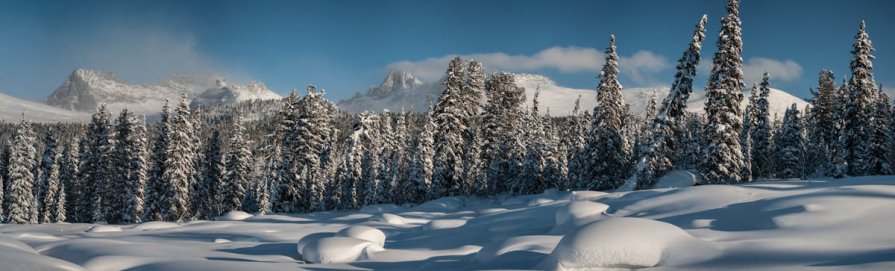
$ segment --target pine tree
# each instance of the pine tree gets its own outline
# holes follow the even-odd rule
[[[779,165],[781,169],[777,176],[784,179],[795,178],[805,178],[805,170],[804,166],[805,154],[805,142],[804,142],[802,121],[799,115],[800,113],[796,105],[794,103],[786,112],[784,116],[777,147],[779,151]]]
[[[10,154],[8,162],[8,186],[5,190],[7,208],[5,223],[20,224],[37,223],[37,218],[33,216],[37,207],[35,198],[33,192],[34,179],[33,170],[37,156],[37,152],[34,145],[36,139],[30,123],[24,120],[24,116],[16,131],[10,150]]]
[[[819,170],[829,168],[832,160],[833,150],[837,144],[838,138],[838,120],[837,114],[840,106],[837,94],[837,88],[833,72],[828,70],[822,70],[819,74],[817,90],[815,97],[812,101],[811,118],[811,128],[808,132],[811,138],[813,153],[812,157],[817,157],[814,162],[815,166],[809,170],[812,172]]]
[[[47,132],[44,138],[44,151],[39,163],[39,165],[36,169],[34,174],[35,178],[35,194],[40,213],[38,217],[39,223],[47,223],[42,219],[49,215],[43,213],[44,208],[43,204],[45,200],[47,193],[49,177],[53,164],[57,162],[58,150],[57,142],[54,136],[54,132],[52,129]],[[52,202],[55,197],[51,194],[49,201]]]
[[[878,92],[877,86],[874,80],[871,60],[875,58],[871,53],[874,49],[868,35],[865,30],[865,25],[862,20],[852,51],[854,57],[850,64],[852,74],[848,86],[848,96],[849,102],[844,113],[846,117],[840,142],[842,160],[847,162],[847,174],[853,176],[872,174],[873,168],[872,145],[867,143],[873,142],[873,132],[868,128],[873,127],[873,114],[876,107]]]
[[[769,103],[768,99],[770,94],[769,81],[769,73],[764,73],[760,88],[759,94],[755,99],[755,106],[752,107],[753,112],[751,112],[749,130],[745,130],[751,140],[751,155],[752,161],[746,164],[751,164],[753,177],[758,178],[771,178],[773,171],[773,164],[771,145],[771,130],[769,116]]]
[[[294,89],[289,96],[283,100],[283,104],[280,110],[277,114],[277,120],[273,136],[273,148],[270,154],[272,159],[281,159],[276,165],[276,174],[269,179],[275,190],[273,206],[273,212],[297,212],[302,202],[302,198],[300,194],[303,189],[299,179],[296,179],[292,172],[295,169],[291,166],[296,163],[293,150],[297,136],[296,125],[298,116],[297,107],[299,103],[299,99]]]
[[[57,202],[58,198],[57,198],[60,188],[59,178],[60,174],[59,169],[59,156],[55,154],[55,158],[49,163],[50,169],[44,173],[46,181],[43,185],[42,191],[43,197],[42,201],[39,221],[42,223],[52,223],[57,222],[56,218],[58,213],[57,208],[59,206]]]
[[[55,201],[56,205],[54,209],[55,213],[53,215],[53,221],[58,222],[67,222],[67,212],[66,208],[67,204],[66,193],[66,187],[64,183],[60,183],[57,192]]]
[[[740,103],[743,95],[740,91],[744,88],[742,66],[742,44],[740,22],[738,15],[739,0],[730,0],[727,6],[728,15],[722,19],[722,27],[717,44],[718,48],[713,59],[713,64],[706,92],[707,100],[705,106],[707,119],[705,156],[702,172],[704,182],[709,184],[728,183],[735,183],[742,180],[741,172],[744,162],[739,137],[742,127]]]
[[[878,96],[873,112],[872,126],[870,127],[872,136],[870,155],[870,170],[867,175],[889,175],[893,174],[893,166],[890,157],[891,147],[889,143],[891,134],[890,125],[890,120],[892,113],[888,96],[884,93],[880,91],[877,96]]]
[[[221,207],[220,212],[223,213],[240,210],[246,191],[245,187],[249,181],[253,179],[252,165],[251,164],[252,154],[249,148],[250,143],[245,140],[245,130],[237,117],[233,124],[234,128],[230,143],[229,150],[226,156],[225,172],[221,189],[220,197]]]
[[[693,82],[701,56],[700,51],[705,35],[705,24],[708,18],[704,14],[698,23],[688,48],[678,61],[676,75],[671,89],[659,109],[650,129],[652,133],[645,156],[645,164],[642,171],[638,173],[637,189],[647,189],[652,187],[658,178],[674,168],[682,168],[682,165],[675,163],[675,157],[684,145],[682,131],[685,123],[683,118],[689,96],[692,91]]]
[[[586,181],[578,186],[594,190],[608,190],[620,187],[628,176],[631,170],[631,147],[627,137],[623,134],[626,124],[624,118],[628,113],[621,94],[622,87],[618,80],[618,57],[616,52],[614,36],[610,36],[610,45],[606,52],[606,61],[600,74],[600,78],[597,97],[598,103],[594,110],[594,118],[587,139],[586,154],[588,167],[585,168],[583,181]]]
[[[165,183],[161,207],[163,220],[180,222],[189,218],[190,211],[189,192],[195,170],[194,157],[195,153],[194,146],[193,126],[188,104],[184,94],[174,116],[170,121],[169,135],[167,147],[167,153],[161,180]]]
[[[79,211],[79,222],[89,222],[102,221],[109,210],[108,206],[104,204],[104,198],[115,193],[111,190],[112,170],[112,160],[111,156],[113,144],[111,118],[104,105],[101,105],[97,112],[93,115],[91,123],[88,125],[85,145],[83,151],[84,157],[80,159],[79,172],[81,176],[81,187]]]
[[[193,200],[193,207],[199,219],[210,219],[220,214],[221,194],[224,172],[224,165],[222,160],[220,131],[215,128],[209,140],[206,140],[203,152],[203,159],[200,166],[202,173],[198,182],[199,184],[196,194]]]
[[[419,203],[432,198],[428,192],[431,192],[433,165],[432,159],[434,151],[433,144],[434,123],[431,114],[432,110],[429,110],[425,117],[424,124],[418,136],[416,136],[406,157],[406,163],[408,167],[406,177],[401,185],[401,189],[408,198],[410,202]]]
[[[147,165],[145,147],[146,149],[145,129],[142,123],[138,121],[131,111],[123,109],[115,123],[114,147],[112,151],[112,175],[114,180],[110,181],[110,188],[113,192],[107,200],[109,211],[106,216],[106,221],[115,224],[124,224],[139,223],[142,219],[144,206],[143,189],[146,182],[146,169]]]
[[[464,172],[462,178],[462,194],[466,195],[477,194],[481,194],[480,188],[476,184],[476,177],[482,168],[479,151],[479,117],[483,108],[482,101],[484,96],[485,78],[485,72],[481,63],[477,61],[473,60],[468,63],[466,73],[466,79],[462,87],[462,93],[461,97],[466,108],[465,116],[465,123],[466,129],[463,134],[463,152],[465,157],[463,165]]]
[[[69,143],[64,146],[62,154],[60,158],[60,181],[61,191],[59,197],[66,199],[56,204],[63,204],[63,208],[57,208],[57,211],[64,210],[65,221],[71,220],[77,218],[78,212],[78,206],[80,185],[80,181],[78,178],[78,167],[79,163],[78,156],[78,144]],[[61,216],[57,215],[57,220]]]
[[[489,194],[493,195],[510,191],[513,181],[522,169],[522,162],[524,154],[524,142],[519,133],[523,124],[523,114],[522,103],[526,100],[524,89],[516,85],[514,75],[507,73],[499,73],[491,76],[486,83],[486,91],[490,97],[486,111],[490,112],[486,119],[484,134],[486,145],[492,145],[488,149],[484,148],[482,154],[491,155],[487,169],[485,179],[487,183]]]
[[[366,198],[373,195],[364,195],[370,179],[369,164],[377,160],[370,157],[375,155],[375,151],[371,150],[370,146],[376,146],[375,138],[373,134],[373,126],[376,121],[375,114],[365,111],[357,115],[354,130],[350,137],[349,148],[345,158],[345,163],[342,200],[342,208],[347,209],[356,209],[366,202]]]
[[[543,125],[543,121],[538,113],[538,97],[541,90],[537,90],[533,99],[533,104],[530,111],[522,116],[525,125],[524,138],[525,150],[522,165],[522,169],[517,178],[513,179],[514,183],[511,192],[515,194],[528,194],[539,193],[545,188],[543,172],[545,167],[546,162],[543,156],[543,152],[546,146],[545,141],[545,134]]]
[[[170,117],[170,109],[167,99],[161,111],[160,118],[156,124],[156,137],[153,143],[150,155],[150,167],[148,172],[147,185],[147,193],[145,201],[146,208],[144,211],[144,220],[163,220],[162,216],[165,204],[167,202],[165,190],[167,189],[167,183],[162,177],[166,169],[167,153],[170,137],[171,122]]]
[[[464,140],[464,134],[467,130],[469,105],[465,104],[469,99],[465,98],[462,88],[466,75],[466,70],[460,58],[453,58],[449,64],[444,80],[445,89],[434,107],[433,118],[435,123],[434,140],[434,151],[433,162],[434,168],[432,189],[439,195],[458,195],[464,190],[462,177],[464,171],[462,167],[465,156],[463,152]]]

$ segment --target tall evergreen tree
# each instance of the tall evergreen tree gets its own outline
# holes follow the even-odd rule
[[[435,124],[433,165],[434,163],[433,182],[433,189],[440,195],[456,195],[461,193],[463,182],[462,177],[464,171],[462,167],[465,156],[463,152],[464,140],[464,134],[467,130],[469,106],[465,103],[470,99],[464,97],[464,93],[462,89],[466,75],[464,64],[460,58],[453,58],[449,64],[444,80],[445,89],[434,107],[433,117]]]
[[[212,133],[210,139],[206,140],[203,150],[203,159],[200,165],[200,169],[202,173],[198,181],[199,185],[193,200],[193,208],[199,219],[210,219],[220,214],[221,194],[224,171],[223,157],[221,151],[221,146],[220,131],[216,129]]]
[[[610,45],[606,52],[606,60],[601,72],[597,96],[598,102],[594,110],[594,118],[587,139],[586,153],[588,158],[588,166],[584,172],[584,183],[579,186],[589,189],[598,190],[608,190],[620,187],[624,182],[631,170],[631,147],[627,137],[623,133],[626,124],[624,119],[628,112],[624,103],[621,92],[622,87],[618,80],[618,56],[616,52],[615,40],[614,36],[610,36]]]
[[[707,119],[705,156],[704,163],[701,170],[704,182],[709,184],[728,183],[735,183],[742,180],[741,171],[744,164],[742,150],[739,140],[739,136],[742,127],[740,103],[742,96],[743,83],[742,60],[741,54],[743,45],[741,37],[740,20],[738,14],[739,0],[730,0],[727,6],[728,15],[722,19],[722,27],[717,44],[718,48],[714,56],[712,69],[706,91],[707,100],[705,106]]]
[[[891,104],[887,95],[880,91],[873,111],[873,117],[871,129],[872,139],[870,153],[870,171],[866,174],[871,175],[889,175],[893,174],[893,167],[892,162],[889,158],[892,150],[889,143],[892,132],[890,129],[890,119],[892,115]]]
[[[760,88],[759,94],[755,99],[755,104],[752,108],[753,112],[751,112],[749,130],[744,131],[749,135],[751,141],[750,143],[751,147],[750,152],[752,160],[746,164],[751,164],[753,177],[758,178],[770,178],[773,173],[773,164],[771,145],[771,132],[769,112],[769,103],[768,99],[770,94],[769,81],[769,73],[764,73]]]
[[[404,194],[411,198],[411,202],[419,203],[427,199],[431,199],[429,192],[431,192],[433,168],[434,140],[433,136],[435,127],[431,114],[432,110],[428,110],[424,120],[424,124],[415,140],[412,144],[407,156],[407,176],[401,187]]]
[[[794,103],[785,113],[783,122],[780,130],[777,147],[779,155],[779,163],[780,171],[777,177],[786,179],[793,178],[805,178],[805,144],[803,134],[803,128],[802,121],[799,115],[799,110]]]
[[[93,115],[91,123],[88,125],[85,145],[84,156],[80,162],[81,187],[80,204],[79,208],[81,222],[90,222],[103,220],[109,208],[103,201],[106,196],[112,195],[111,187],[112,171],[111,172],[112,160],[111,156],[113,144],[111,121],[111,116],[102,104],[97,112]]]
[[[248,182],[253,179],[252,154],[249,148],[250,142],[247,142],[244,135],[245,130],[237,117],[233,122],[234,130],[231,136],[229,150],[226,156],[225,172],[221,189],[220,197],[221,207],[220,213],[240,210]]]
[[[165,204],[167,202],[165,190],[167,189],[167,182],[163,179],[163,175],[166,169],[167,153],[170,137],[171,122],[170,115],[170,108],[167,99],[160,114],[160,118],[156,123],[156,137],[153,142],[150,153],[150,164],[146,187],[147,191],[145,201],[144,220],[163,220],[162,216]]]
[[[34,173],[35,179],[35,196],[38,202],[38,206],[40,213],[38,217],[39,223],[46,223],[43,219],[46,216],[43,213],[44,208],[43,204],[48,194],[48,183],[52,166],[57,162],[57,157],[59,153],[56,139],[52,128],[46,134],[44,138],[44,152],[40,159],[39,164]],[[50,194],[50,202],[52,203],[54,195]]]
[[[176,110],[176,114],[170,120],[169,134],[164,169],[161,179],[165,184],[165,188],[161,202],[163,220],[180,222],[189,218],[190,210],[190,204],[189,191],[196,168],[194,163],[195,150],[192,120],[185,94],[181,99],[180,103]]]
[[[61,210],[65,210],[66,221],[76,218],[78,213],[77,207],[79,198],[77,196],[80,189],[80,181],[78,178],[78,168],[79,162],[77,152],[78,154],[78,145],[73,143],[69,143],[64,146],[62,154],[60,158],[60,175],[59,182],[62,190],[59,196],[64,196],[65,200],[60,202],[57,201],[57,205],[61,203],[64,207],[59,209],[57,206],[57,211]],[[57,215],[57,221],[59,217],[61,216]]]
[[[814,151],[813,152],[818,159],[811,159],[816,160],[814,168],[810,169],[812,173],[817,170],[829,168],[832,160],[833,150],[838,142],[838,120],[837,113],[840,106],[837,94],[837,88],[833,72],[828,70],[822,70],[819,74],[817,90],[815,97],[812,101],[811,118],[811,128],[808,132],[810,136]]]
[[[486,83],[486,91],[490,97],[488,106],[486,107],[485,130],[483,134],[486,146],[492,146],[482,148],[482,155],[490,155],[484,179],[487,183],[487,189],[491,195],[510,191],[512,182],[521,170],[524,151],[523,141],[518,132],[521,128],[523,112],[522,104],[525,100],[525,94],[524,89],[516,85],[514,75],[507,73],[498,73],[491,76]]]
[[[23,119],[18,127],[10,148],[10,154],[8,162],[8,186],[5,190],[6,202],[6,223],[19,224],[37,223],[37,217],[34,217],[36,201],[34,195],[34,177],[33,170],[35,167],[37,152],[34,146],[36,139],[30,123],[25,120],[23,115]]]
[[[539,109],[538,98],[540,91],[538,88],[535,93],[531,110],[522,116],[523,120],[527,129],[523,132],[525,148],[522,165],[522,169],[517,178],[513,179],[514,183],[511,192],[518,194],[529,194],[538,193],[546,188],[544,176],[544,171],[546,163],[543,155],[546,147],[544,125],[542,118],[538,113]]]
[[[57,201],[60,188],[59,178],[60,174],[59,169],[59,156],[55,154],[55,158],[49,163],[50,168],[45,173],[45,182],[42,189],[43,198],[41,202],[41,208],[39,222],[42,223],[52,223],[57,222],[57,213],[58,215],[57,207],[59,207]]]
[[[677,63],[677,72],[669,94],[663,101],[651,126],[652,135],[648,143],[649,147],[645,156],[645,163],[642,171],[638,173],[638,189],[650,189],[657,179],[672,169],[682,165],[675,165],[675,157],[682,147],[683,134],[679,134],[684,126],[683,116],[687,105],[687,101],[692,90],[693,80],[696,74],[698,65],[701,58],[701,48],[705,35],[705,25],[708,16],[703,15],[696,27],[693,37],[687,49]]]
[[[120,224],[138,223],[142,221],[144,206],[144,188],[147,179],[146,136],[145,127],[142,121],[138,120],[131,111],[124,109],[120,114],[115,125],[114,148],[112,152],[112,168],[114,179],[109,187],[116,192],[111,194],[108,203],[110,211],[106,218],[109,223]]]
[[[845,112],[846,117],[840,141],[842,160],[847,162],[847,175],[858,176],[869,174],[873,171],[872,145],[867,143],[873,142],[872,121],[878,98],[878,91],[872,70],[872,60],[874,56],[870,54],[874,49],[865,28],[863,20],[856,35],[852,53],[854,57],[850,64],[852,74],[848,86],[848,102]]]

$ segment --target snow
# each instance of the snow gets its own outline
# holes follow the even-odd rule
[[[718,249],[708,242],[696,239],[680,228],[670,224],[650,219],[621,217],[623,218],[610,218],[585,225],[564,236],[541,267],[554,270],[577,270],[597,267],[606,268],[639,268],[654,267],[660,264],[676,264],[707,259],[719,254]]]
[[[35,102],[23,100],[0,93],[0,121],[16,123],[22,120],[22,115],[24,112],[24,117],[28,120],[34,122],[86,122],[90,120],[90,114],[86,113],[66,110]]]
[[[552,269],[556,270],[649,267],[665,270],[835,270],[848,269],[895,270],[895,239],[891,224],[895,219],[895,176],[860,177],[834,180],[766,181],[740,185],[713,185],[687,186],[693,179],[684,172],[673,172],[659,182],[663,188],[626,192],[558,191],[502,198],[452,197],[437,199],[415,207],[383,205],[361,211],[337,211],[295,215],[285,214],[257,215],[234,221],[194,221],[183,223],[149,222],[133,225],[112,225],[68,223],[33,225],[0,224],[0,262],[3,270],[413,270]]]
[[[242,211],[231,211],[221,216],[216,217],[215,220],[220,221],[240,221],[244,220],[253,216],[253,215],[247,213]]]
[[[687,187],[692,186],[700,182],[701,178],[698,174],[694,174],[693,172],[685,170],[674,170],[669,172],[664,176],[657,181],[653,186],[653,188],[670,188]]]

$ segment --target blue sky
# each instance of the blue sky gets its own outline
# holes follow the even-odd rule
[[[715,0],[551,1],[434,1],[32,1],[0,1],[0,92],[33,100],[49,95],[77,66],[113,72],[131,83],[155,82],[173,73],[220,73],[236,81],[258,80],[281,93],[313,83],[329,91],[329,99],[341,100],[380,82],[390,67],[408,69],[424,79],[438,78],[448,57],[458,55],[482,59],[489,71],[512,71],[545,74],[566,87],[593,88],[609,34],[615,34],[622,61],[622,82],[626,87],[669,86],[674,72],[674,63],[686,47],[696,22],[704,12],[709,18],[702,62],[710,62],[726,1]],[[741,6],[748,86],[765,70],[772,71],[772,85],[801,97],[808,97],[808,88],[816,85],[816,74],[823,68],[833,69],[838,79],[848,72],[849,53],[859,22],[865,19],[876,50],[875,70],[878,82],[887,86],[895,83],[895,15],[895,1],[744,0]],[[705,86],[704,71],[696,86]]]

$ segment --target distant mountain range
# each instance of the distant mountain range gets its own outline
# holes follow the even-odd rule
[[[230,82],[220,77],[178,75],[157,83],[137,85],[124,82],[111,73],[77,68],[54,92],[40,103],[23,100],[0,94],[0,120],[20,121],[23,111],[29,120],[41,122],[70,121],[88,121],[90,114],[101,104],[105,104],[113,113],[127,108],[139,114],[153,115],[159,113],[166,99],[173,103],[179,101],[181,95],[186,95],[193,105],[211,106],[233,104],[243,101],[259,99],[263,100],[280,99],[279,95],[267,88],[264,84],[253,81],[246,85]],[[441,82],[424,82],[416,79],[411,72],[392,70],[379,85],[348,99],[337,102],[338,107],[348,112],[355,113],[365,110],[380,111],[387,109],[394,111],[424,111],[437,100],[444,88]],[[526,89],[526,108],[530,107],[535,92],[539,90],[540,113],[561,116],[570,114],[576,99],[581,96],[581,110],[592,110],[596,103],[595,90],[561,87],[545,76],[532,74],[516,74],[516,83]],[[625,88],[622,92],[633,113],[642,114],[650,97],[655,95],[659,103],[668,93],[668,87],[652,88]],[[778,89],[772,89],[769,100],[771,113],[781,116],[790,105],[795,103],[802,109],[808,102]],[[702,112],[705,99],[704,91],[695,91],[689,99],[688,110],[694,112]],[[743,107],[748,102],[744,98]]]
[[[357,93],[353,98],[340,101],[337,104],[340,108],[349,112],[356,113],[364,110],[379,111],[386,109],[393,111],[409,110],[418,111],[424,111],[428,109],[430,103],[434,103],[445,88],[441,82],[422,82],[414,78],[410,72],[392,70],[379,86],[371,88],[364,94]],[[596,90],[570,88],[559,86],[551,79],[541,75],[529,74],[515,74],[516,84],[525,88],[527,102],[526,107],[530,107],[535,93],[540,90],[539,101],[541,114],[549,113],[554,116],[563,116],[571,113],[575,100],[581,95],[581,110],[592,110],[596,104]],[[633,113],[642,115],[651,96],[655,95],[659,104],[669,92],[669,87],[658,87],[656,88],[624,88],[622,92],[625,102],[629,104]],[[784,91],[772,88],[769,99],[771,115],[776,114],[782,117],[786,109],[794,103],[803,109],[807,102]],[[705,91],[697,90],[690,96],[688,104],[688,111],[704,113]],[[747,97],[741,106],[745,107],[748,102]]]

